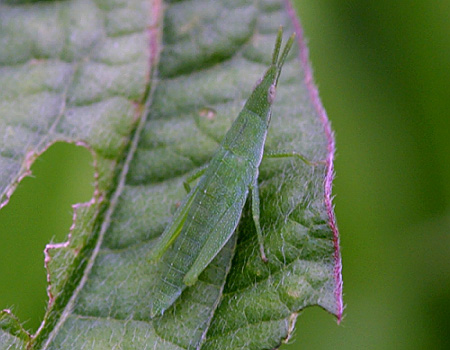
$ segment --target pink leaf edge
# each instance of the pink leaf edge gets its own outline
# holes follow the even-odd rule
[[[329,119],[319,97],[318,90],[314,83],[313,78],[312,69],[309,62],[309,52],[306,44],[302,27],[290,0],[284,0],[287,11],[295,29],[297,41],[299,46],[299,57],[301,65],[304,71],[304,81],[308,91],[310,99],[323,125],[328,143],[328,153],[326,161],[327,170],[324,182],[324,200],[329,221],[327,222],[333,233],[334,249],[334,268],[335,288],[334,292],[336,303],[336,315],[338,324],[341,322],[343,314],[343,290],[342,267],[339,238],[339,233],[332,203],[332,184],[334,175],[335,140]]]

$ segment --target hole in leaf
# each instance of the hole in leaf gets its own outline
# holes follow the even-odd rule
[[[72,204],[89,201],[93,194],[93,178],[92,155],[86,148],[60,142],[53,145],[32,164],[32,177],[27,177],[21,182],[8,203],[0,212],[0,309],[11,308],[13,312],[24,324],[25,328],[33,332],[37,330],[44,315],[48,299],[46,293],[46,272],[44,266],[44,246],[51,241],[56,242],[61,242],[66,240],[72,221]]]

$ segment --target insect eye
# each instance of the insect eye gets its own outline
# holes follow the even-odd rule
[[[275,99],[276,95],[276,86],[273,84],[269,87],[268,92],[268,101],[271,105]]]

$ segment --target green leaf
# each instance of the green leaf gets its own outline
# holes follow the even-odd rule
[[[28,175],[32,162],[55,141],[75,142],[88,148],[95,159],[96,189],[92,201],[76,206],[73,225],[67,242],[49,244],[46,249],[49,303],[43,324],[36,334],[29,336],[8,311],[3,311],[0,320],[0,348],[63,349],[100,348],[163,349],[268,349],[277,347],[291,334],[297,314],[308,305],[319,305],[340,319],[342,312],[339,245],[331,200],[334,147],[333,136],[313,83],[300,27],[288,2],[270,1],[174,1],[163,6],[159,0],[107,1],[72,0],[64,2],[0,3],[0,39],[5,49],[0,51],[0,203],[5,204],[22,178]],[[158,264],[148,264],[147,253],[169,221],[177,205],[186,195],[182,184],[185,178],[209,160],[257,81],[269,64],[277,30],[281,24],[288,35],[296,30],[300,46],[289,56],[280,79],[266,146],[266,151],[297,151],[320,165],[311,167],[298,160],[264,159],[260,171],[261,221],[269,263],[265,265],[260,259],[255,229],[247,206],[237,232],[192,288],[187,289],[163,316],[150,319],[150,309],[153,285],[160,279]]]

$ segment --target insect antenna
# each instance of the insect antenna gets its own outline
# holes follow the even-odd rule
[[[289,38],[284,48],[280,58],[277,63],[277,68],[278,70],[276,80],[276,84],[277,82],[281,72],[281,69],[283,65],[290,50],[293,45],[295,38],[296,34],[294,32]],[[280,29],[279,32],[280,34]],[[278,41],[278,36],[277,39]],[[278,50],[279,52],[279,47]]]
[[[280,26],[278,31],[274,49],[272,59],[272,65],[276,65],[277,63],[278,58],[281,46],[282,40],[283,29],[282,26]]]

